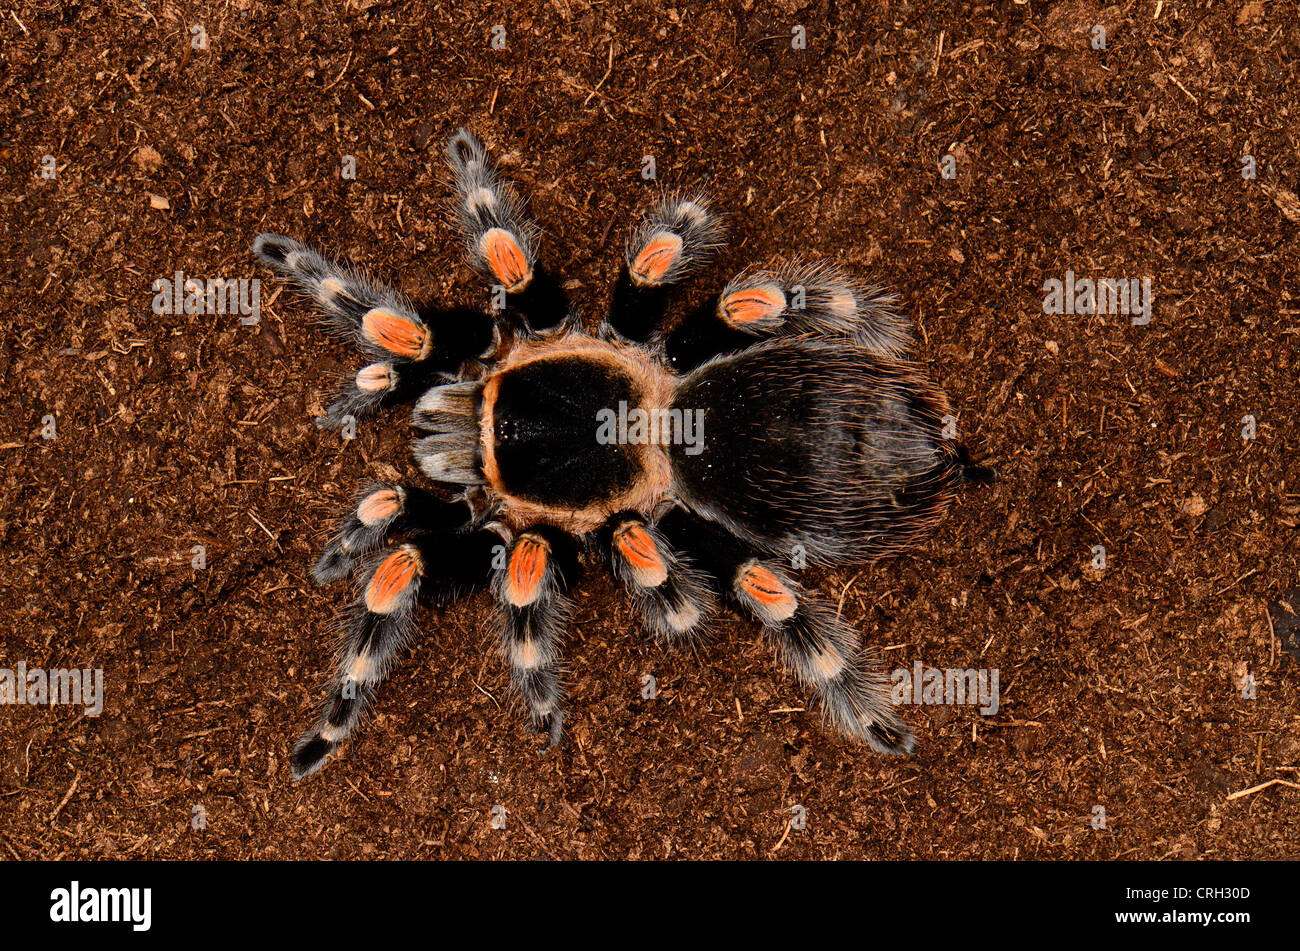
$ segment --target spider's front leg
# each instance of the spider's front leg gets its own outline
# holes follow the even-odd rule
[[[496,622],[501,650],[510,668],[512,685],[526,704],[531,720],[548,733],[550,745],[557,745],[563,732],[563,689],[560,681],[561,639],[573,608],[567,592],[576,581],[578,570],[577,547],[570,535],[550,527],[536,526],[520,534],[509,547],[503,568],[497,571],[492,587],[498,603]]]
[[[659,526],[664,535],[685,552],[689,552],[715,580],[723,596],[762,626],[793,676],[819,694],[824,715],[840,733],[868,744],[879,753],[906,754],[914,748],[914,736],[894,711],[887,678],[859,649],[860,637],[820,596],[801,587],[777,566],[760,561],[746,545],[726,531],[679,508],[665,515]]]
[[[610,313],[604,324],[628,341],[647,342],[660,327],[673,290],[707,263],[723,242],[722,220],[713,212],[707,199],[699,194],[687,196],[670,196],[658,202],[634,227],[626,246],[626,259],[615,285]]]
[[[493,554],[501,544],[501,536],[491,529],[430,531],[432,522],[419,531],[411,524],[412,535],[405,544],[381,549],[370,561],[361,578],[359,600],[343,618],[343,647],[337,675],[330,687],[320,720],[294,746],[290,760],[291,773],[298,780],[316,771],[352,732],[370,698],[393,665],[398,652],[414,631],[417,606],[423,601],[444,603],[489,583]],[[396,490],[380,488],[365,496],[357,513],[363,547],[377,540],[377,523],[366,524],[374,514],[387,524],[384,534],[402,522],[404,509],[407,518],[419,512],[403,505],[410,502],[415,490],[403,488],[404,497],[392,494]],[[341,537],[350,537],[347,528]]]
[[[361,350],[377,361],[359,370],[317,424],[333,428],[341,427],[349,416],[362,420],[382,406],[414,397],[435,381],[454,377],[467,361],[485,357],[495,351],[499,332],[491,315],[463,308],[440,310],[430,308],[418,313],[409,300],[394,289],[373,280],[354,267],[333,262],[307,246],[285,236],[263,233],[254,240],[253,251],[259,260],[285,276],[320,307],[333,331],[352,339]]]
[[[896,310],[897,297],[878,287],[859,284],[834,265],[795,263],[768,269],[748,268],[730,280],[722,292],[691,313],[667,335],[663,345],[670,362],[679,372],[688,372],[714,356],[740,350],[762,339],[783,335],[809,335],[847,340],[888,358],[900,358],[912,344],[907,322]]]
[[[494,293],[504,293],[503,310],[521,315],[526,332],[545,333],[560,329],[568,315],[567,300],[557,280],[537,260],[538,226],[526,215],[523,203],[512,186],[500,175],[482,143],[466,129],[462,129],[448,142],[447,155],[456,194],[456,223],[465,240],[470,264],[491,284]]]

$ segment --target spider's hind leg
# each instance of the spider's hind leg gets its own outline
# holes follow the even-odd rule
[[[492,585],[498,604],[496,622],[501,650],[510,668],[512,685],[523,700],[534,723],[547,732],[552,747],[560,741],[563,728],[563,689],[560,680],[561,640],[572,611],[572,602],[566,593],[578,577],[577,547],[571,537],[556,529],[538,526],[521,533],[511,544],[503,568],[497,571]]]
[[[660,327],[673,290],[707,263],[723,242],[723,223],[704,196],[696,195],[672,195],[661,200],[635,225],[626,246],[626,259],[615,285],[610,313],[605,325],[626,339],[641,343],[649,340]]]
[[[793,676],[820,696],[824,716],[838,732],[869,744],[878,753],[909,754],[915,745],[912,733],[893,710],[888,679],[876,666],[865,661],[859,654],[860,639],[856,631],[835,612],[818,594],[804,590],[781,571],[752,560],[739,567],[732,585],[735,597],[747,612],[762,624]]]
[[[887,679],[868,657],[861,656],[858,633],[815,593],[804,590],[779,567],[758,561],[744,544],[721,529],[679,509],[666,515],[660,525],[667,537],[694,556],[711,575],[729,601],[761,625],[788,669],[802,685],[812,688],[820,698],[823,714],[840,733],[866,743],[879,753],[904,754],[912,751],[915,738],[894,711]]]
[[[489,355],[498,344],[498,329],[490,315],[463,308],[444,310],[428,308],[418,312],[405,296],[349,265],[333,262],[311,248],[285,236],[263,233],[256,238],[251,249],[260,261],[285,276],[319,306],[332,330],[353,340],[360,350],[377,361],[357,371],[319,422],[320,426],[341,427],[349,416],[358,420],[373,414],[379,407],[411,397],[435,381],[454,376],[466,361]]]

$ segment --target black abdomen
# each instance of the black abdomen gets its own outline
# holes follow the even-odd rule
[[[957,443],[942,436],[947,405],[943,395],[913,369],[844,343],[800,338],[774,341],[705,365],[688,376],[679,389],[675,406],[681,410],[704,409],[704,450],[691,456],[680,445],[672,448],[675,490],[692,508],[713,518],[756,547],[781,558],[797,558],[801,549],[810,562],[837,563],[898,550],[940,516],[961,477]]]

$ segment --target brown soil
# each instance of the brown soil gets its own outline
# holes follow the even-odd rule
[[[1260,858],[1298,855],[1300,790],[1280,783],[1233,800],[1230,794],[1276,779],[1300,782],[1300,691],[1290,613],[1270,606],[1299,585],[1297,436],[1300,18],[1293,3],[945,4],[729,1],[698,10],[562,0],[513,8],[463,3],[145,4],[20,1],[0,26],[0,212],[5,220],[0,430],[0,667],[103,667],[108,700],[97,719],[70,707],[0,709],[0,855],[11,857],[299,857]],[[548,250],[589,321],[606,305],[626,226],[656,188],[640,178],[643,155],[655,155],[661,184],[703,182],[731,214],[732,241],[708,287],[742,264],[794,253],[837,260],[899,290],[918,331],[918,355],[959,411],[962,439],[1000,471],[999,485],[965,494],[933,538],[907,556],[857,570],[808,574],[896,665],[999,669],[1002,707],[990,718],[965,705],[907,707],[920,747],[908,761],[885,760],[830,736],[751,627],[729,616],[698,650],[664,650],[649,641],[606,574],[589,571],[568,645],[570,736],[548,754],[510,706],[481,595],[436,614],[341,759],[301,785],[289,781],[286,750],[317,710],[344,588],[314,589],[306,571],[360,482],[414,475],[405,409],[394,409],[346,442],[311,423],[357,357],[249,258],[257,231],[283,231],[361,263],[415,296],[477,306],[484,297],[447,225],[441,144],[462,123],[476,129],[531,198]],[[226,316],[152,314],[150,283],[181,269],[187,276],[264,279],[261,326]],[[1044,315],[1044,280],[1078,276],[1153,278],[1154,317]],[[341,156],[356,156],[356,181],[339,177]],[[658,699],[640,698],[645,673],[658,678]],[[806,809],[806,829],[787,829],[793,805]],[[489,46],[496,22],[506,25],[507,50]],[[807,50],[790,48],[794,24],[807,28]],[[191,568],[194,545],[207,546],[207,569]],[[1093,25],[1105,25],[1106,50],[1090,47]],[[1107,568],[1091,569],[1094,545],[1106,546]]]

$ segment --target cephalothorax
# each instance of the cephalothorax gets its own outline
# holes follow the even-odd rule
[[[700,634],[722,600],[763,626],[796,678],[819,694],[825,716],[840,732],[889,754],[910,752],[914,739],[891,708],[886,680],[837,611],[796,582],[786,566],[851,564],[903,549],[941,517],[960,483],[990,479],[945,432],[946,399],[904,356],[911,341],[891,295],[857,283],[833,266],[797,263],[744,271],[708,302],[666,328],[673,293],[721,244],[720,222],[702,195],[663,198],[633,229],[608,316],[595,336],[582,332],[557,281],[538,262],[536,229],[476,138],[462,129],[447,148],[457,196],[457,218],[473,264],[493,286],[494,310],[416,308],[402,295],[285,237],[262,233],[253,244],[256,256],[297,283],[376,362],[359,370],[320,423],[338,426],[402,399],[416,399],[412,423],[427,433],[412,446],[422,472],[451,492],[439,495],[409,484],[368,487],[313,571],[320,584],[359,571],[360,597],[346,621],[342,659],[320,720],[294,747],[290,765],[296,778],[315,772],[352,731],[368,699],[417,625],[416,607],[490,586],[498,605],[494,622],[513,681],[532,718],[558,743],[562,730],[561,643],[583,554],[596,549],[628,592],[651,634],[668,641]]]

